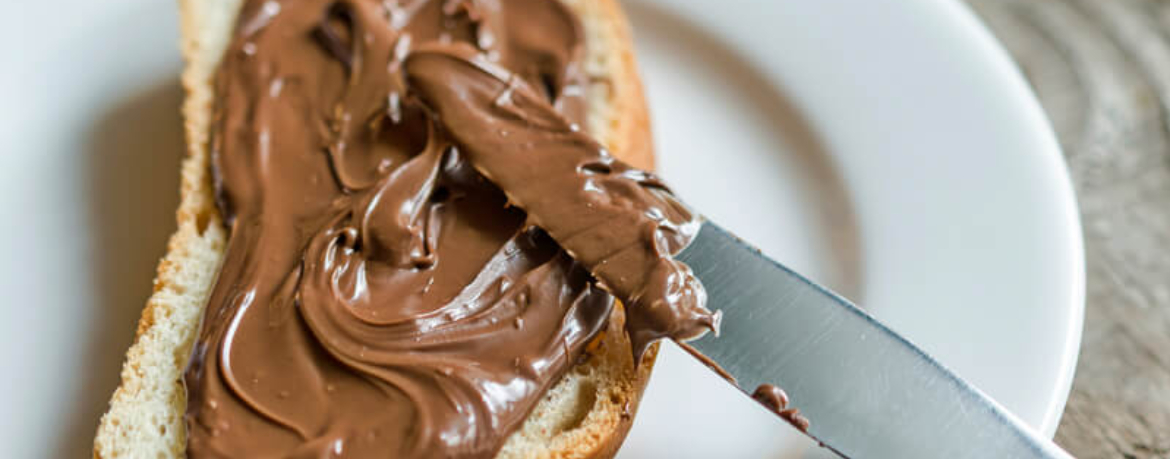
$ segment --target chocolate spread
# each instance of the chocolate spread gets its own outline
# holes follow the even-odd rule
[[[671,258],[693,239],[701,223],[653,174],[626,166],[553,109],[536,91],[468,46],[425,47],[411,55],[405,63],[408,85],[433,111],[472,165],[505,192],[510,202],[526,211],[529,224],[545,229],[575,260],[589,268],[601,286],[627,303],[627,327],[636,357],[652,342],[661,338],[690,339],[717,328],[719,316],[705,309],[705,291],[688,266]]]
[[[752,397],[766,408],[775,413],[803,432],[807,432],[810,422],[800,412],[798,408],[788,408],[789,399],[787,395],[783,390],[776,386],[771,384],[762,384],[753,391]]]
[[[546,392],[577,360],[605,326],[619,296],[627,306],[627,326],[637,356],[656,338],[691,338],[717,326],[717,317],[705,310],[703,289],[686,267],[670,258],[695,236],[695,218],[653,175],[624,166],[579,129],[584,119],[583,30],[577,18],[559,2],[548,0],[284,0],[247,0],[218,72],[211,148],[217,203],[231,236],[186,372],[188,455],[192,457],[333,457],[484,458],[493,456]]]

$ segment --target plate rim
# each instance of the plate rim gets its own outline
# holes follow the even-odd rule
[[[1020,107],[1034,123],[1033,131],[1046,147],[1034,154],[1047,156],[1057,167],[1047,169],[1057,183],[1067,219],[1063,223],[1069,234],[1067,250],[1074,264],[1067,287],[1070,291],[1068,308],[1071,312],[1068,322],[1063,325],[1066,337],[1057,380],[1058,390],[1050,396],[1044,417],[1038,429],[1047,436],[1054,437],[1071,393],[1082,342],[1086,301],[1086,274],[1084,236],[1078,200],[1067,161],[1054,129],[1036,94],[1015,60],[986,24],[968,4],[959,0],[950,0],[927,2],[916,0],[920,3],[933,3],[958,26],[966,30],[966,34],[982,51],[982,58],[993,66]]]

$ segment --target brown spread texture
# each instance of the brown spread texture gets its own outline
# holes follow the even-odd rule
[[[623,309],[589,280],[589,270],[618,296],[635,298],[594,263],[579,264],[560,250],[579,245],[528,225],[533,216],[509,207],[498,189],[458,157],[458,129],[446,134],[431,118],[453,112],[404,89],[403,59],[424,43],[474,46],[521,87],[519,98],[541,95],[541,110],[555,110],[557,121],[589,133],[621,158],[641,168],[652,166],[646,116],[625,23],[616,4],[608,0],[409,1],[182,1],[186,129],[190,151],[183,167],[179,230],[172,238],[117,389],[95,439],[95,457],[274,456],[521,457],[601,457],[612,455],[627,430],[654,354],[635,370],[623,327]],[[683,299],[682,303],[646,301],[676,312],[696,311],[684,276],[665,275],[656,298]],[[656,217],[666,231],[660,251],[669,255],[686,236],[686,215]],[[648,175],[634,180],[662,200],[669,195]],[[395,298],[395,309],[378,308],[379,299]],[[684,336],[695,331],[659,330],[663,336]],[[709,316],[698,315],[695,324],[711,326]],[[526,196],[515,205],[538,204]],[[247,158],[225,156],[245,150]],[[249,416],[221,415],[236,410]]]

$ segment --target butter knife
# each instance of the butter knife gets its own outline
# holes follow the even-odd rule
[[[807,434],[846,458],[1068,458],[1072,457],[1025,424],[985,394],[955,375],[912,343],[842,297],[774,261],[711,222],[704,222],[695,240],[676,257],[691,267],[707,289],[709,308],[723,310],[720,336],[709,334],[688,343],[736,380],[741,390],[750,393],[761,384],[776,384],[790,396],[791,405],[811,422]]]

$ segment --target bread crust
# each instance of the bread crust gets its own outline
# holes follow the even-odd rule
[[[182,107],[188,151],[181,167],[180,204],[176,212],[177,229],[168,242],[168,251],[158,266],[152,295],[146,303],[121,373],[121,382],[98,426],[93,453],[94,458],[184,457],[186,440],[183,419],[187,400],[181,377],[208,297],[221,263],[228,236],[215,203],[209,165],[208,143],[214,97],[213,78],[234,26],[243,0],[179,0],[182,54],[186,63],[181,82],[187,94]],[[589,360],[575,367],[543,398],[523,427],[509,438],[497,458],[610,458],[616,453],[627,433],[656,358],[656,345],[635,369],[629,345],[621,325],[625,318],[619,309],[613,316],[604,335],[593,344]],[[617,0],[561,0],[577,12],[586,27],[586,71],[594,81],[589,89],[589,130],[620,158],[640,168],[653,169],[654,161],[648,114],[634,56],[629,26]],[[579,403],[582,397],[593,400],[582,415],[563,408],[566,403]],[[568,386],[591,389],[594,393],[568,390]],[[557,416],[576,420],[567,426]]]

